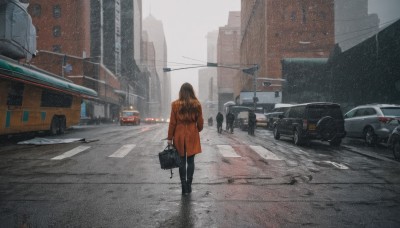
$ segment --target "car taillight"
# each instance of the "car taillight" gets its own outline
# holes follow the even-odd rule
[[[391,121],[392,119],[393,118],[385,117],[379,117],[378,120],[383,123],[387,123]]]
[[[305,129],[306,130],[308,125],[308,121],[305,119],[303,119],[303,129]]]

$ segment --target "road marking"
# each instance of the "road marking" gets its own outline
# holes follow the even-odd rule
[[[267,160],[282,160],[282,159],[278,157],[273,153],[267,149],[261,146],[251,146],[249,147],[263,158]]]
[[[225,145],[217,145],[218,148],[220,153],[221,153],[223,157],[242,157],[236,153],[232,147],[233,146]]]
[[[137,145],[133,144],[128,144],[123,146],[111,155],[109,157],[123,158],[125,156]]]
[[[330,161],[322,161],[325,163],[330,164],[339,169],[348,169],[350,168],[346,166],[339,163],[334,162]]]
[[[55,157],[50,160],[61,160],[65,158],[71,157],[77,154],[90,148],[90,146],[79,146],[75,148],[69,151],[68,151],[61,155]]]

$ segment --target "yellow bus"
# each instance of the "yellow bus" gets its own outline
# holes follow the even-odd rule
[[[21,65],[14,61],[7,58],[1,57],[0,60],[0,135],[8,135],[28,132],[47,131],[52,135],[59,134],[63,134],[66,129],[73,125],[79,124],[81,104],[83,98],[92,99],[96,98],[97,94],[94,90],[74,84],[72,81],[59,77],[32,67]]]

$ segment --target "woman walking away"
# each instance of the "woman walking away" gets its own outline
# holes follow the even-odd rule
[[[173,144],[177,150],[183,162],[179,170],[182,188],[182,194],[185,195],[190,194],[192,190],[191,186],[193,179],[193,175],[195,167],[194,160],[195,154],[201,153],[200,137],[199,132],[202,131],[204,122],[202,114],[202,109],[200,103],[194,93],[192,85],[188,83],[184,83],[181,87],[179,93],[179,99],[172,102],[169,127],[168,132],[168,143],[169,145]],[[187,164],[187,170],[186,167],[186,162]]]

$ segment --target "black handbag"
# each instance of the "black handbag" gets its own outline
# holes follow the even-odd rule
[[[170,169],[171,171],[171,177],[169,178],[172,178],[173,174],[172,169],[175,168],[179,168],[181,165],[181,159],[176,148],[172,145],[168,145],[163,151],[159,153],[159,159],[161,167],[161,169]]]

